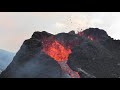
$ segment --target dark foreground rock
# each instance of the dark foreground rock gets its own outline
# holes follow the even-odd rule
[[[57,78],[61,77],[62,73],[61,69],[58,63],[51,58],[45,54],[44,53],[42,54],[38,54],[33,57],[32,57],[29,59],[23,59],[27,61],[22,61],[23,58],[20,59],[15,62],[14,60],[8,67],[1,75],[2,78]],[[26,58],[28,57],[23,57]]]
[[[46,33],[48,32],[43,32],[39,33],[34,33],[31,39],[25,41],[16,55],[11,63],[7,68],[5,71],[4,70],[0,76],[2,78],[57,78],[61,77],[62,73],[61,68],[57,62],[47,55],[45,53],[41,52],[42,46],[42,41],[43,37],[49,38],[48,37],[52,35],[48,34]]]

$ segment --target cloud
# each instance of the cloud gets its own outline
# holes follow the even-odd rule
[[[65,28],[65,24],[61,22],[56,22],[56,27],[62,29],[60,28]]]
[[[120,13],[114,12],[0,12],[0,37],[1,35],[0,42],[0,48],[6,48],[12,51],[17,51],[20,47],[23,41],[26,39],[30,38],[34,31],[41,31],[46,30],[46,31],[54,34],[62,32],[68,32],[71,30],[80,31],[81,29],[83,30],[90,27],[95,27],[100,28],[106,30],[108,34],[114,38],[118,38],[120,39],[120,18]]]
[[[2,28],[4,30],[11,30],[15,28],[16,27],[16,23],[14,21],[9,15],[3,14],[0,13],[0,28]]]

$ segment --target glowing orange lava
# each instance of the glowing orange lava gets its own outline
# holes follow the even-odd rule
[[[71,49],[69,48],[66,49],[66,48],[55,40],[50,46],[49,44],[49,47],[43,49],[44,52],[53,58],[55,58],[53,59],[59,62],[68,60],[68,57],[71,52]]]
[[[80,78],[80,74],[79,76],[78,72],[73,71],[67,64],[67,61],[70,53],[72,53],[72,52],[69,46],[66,48],[62,45],[56,40],[55,41],[54,37],[52,37],[48,40],[45,39],[43,42],[43,50],[42,51],[44,52],[58,62],[58,63],[63,71],[69,75],[70,75],[71,78]]]

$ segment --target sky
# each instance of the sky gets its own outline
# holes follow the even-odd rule
[[[62,32],[68,32],[72,30],[78,31],[83,30],[90,27],[104,29],[108,34],[110,36],[115,39],[120,39],[120,12],[0,12],[0,49],[2,49],[13,52],[17,52],[20,48],[24,41],[24,40],[28,39],[32,36],[33,32],[38,31],[45,31],[55,34]]]

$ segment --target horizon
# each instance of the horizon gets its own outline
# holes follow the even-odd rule
[[[18,51],[25,40],[30,38],[35,31],[46,31],[50,33],[55,34],[63,32],[68,32],[72,30],[73,30],[76,32],[82,30],[80,29],[84,30],[88,28],[97,28],[102,29],[106,31],[108,35],[115,39],[120,39],[120,30],[119,32],[120,26],[120,12],[0,12],[0,20],[1,18],[0,25],[0,37],[1,35],[0,42],[0,49],[15,53]]]

